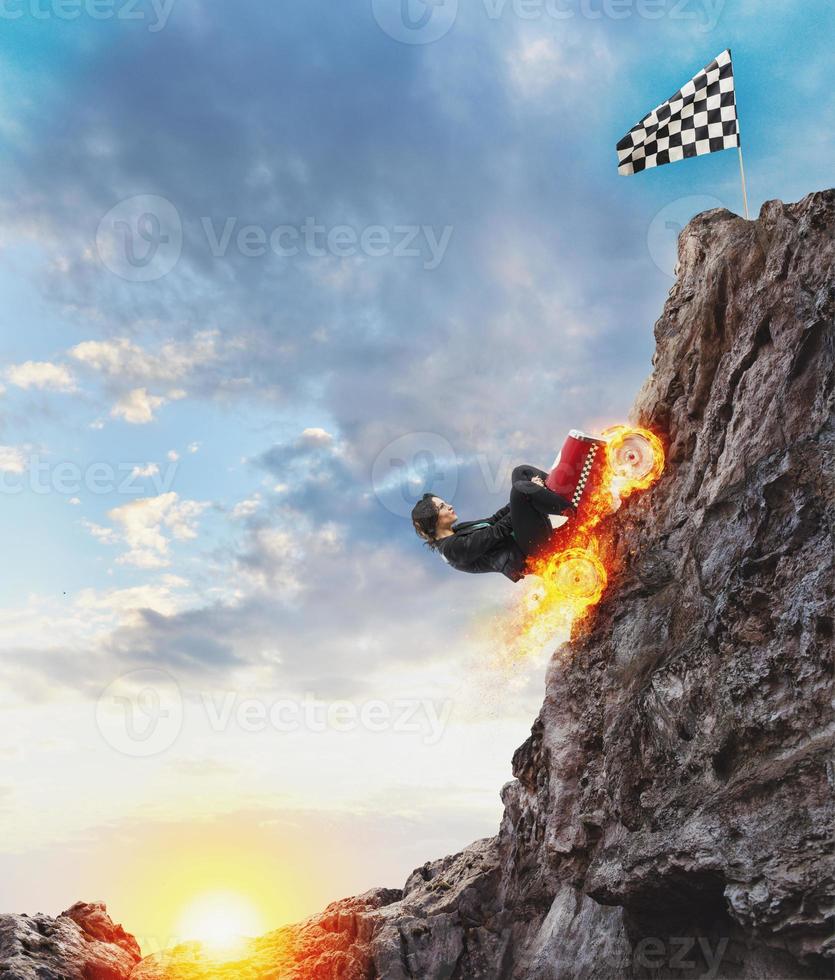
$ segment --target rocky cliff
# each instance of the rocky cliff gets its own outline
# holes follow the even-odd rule
[[[611,533],[622,571],[578,636],[553,657],[547,677],[545,702],[528,740],[513,756],[514,780],[502,789],[505,813],[498,835],[415,871],[401,890],[378,890],[332,905],[321,915],[253,942],[246,961],[220,967],[204,962],[193,948],[146,960],[126,973],[27,973],[29,957],[43,957],[47,920],[0,919],[0,977],[236,977],[538,980],[715,977],[774,979],[832,976],[833,938],[833,667],[835,475],[835,190],[789,205],[769,201],[753,223],[719,209],[696,217],[680,236],[678,277],[657,326],[654,371],[634,405],[634,421],[660,432],[668,445],[668,467],[652,492],[632,498],[612,520]]]
[[[57,917],[42,915],[0,915],[0,977],[4,980],[125,980],[142,957],[136,940],[111,921],[103,904],[79,902]]]

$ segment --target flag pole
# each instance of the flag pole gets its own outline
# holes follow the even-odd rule
[[[750,220],[748,204],[747,189],[742,150],[741,145],[741,137],[738,118],[738,109],[737,112],[737,141],[739,156],[740,171],[744,206],[746,220]],[[732,60],[732,53],[730,48],[727,48],[728,54]],[[734,98],[734,105],[736,110],[736,101]]]
[[[746,181],[741,145],[741,141],[738,145],[740,169],[743,196],[746,220],[750,220],[748,204]]]

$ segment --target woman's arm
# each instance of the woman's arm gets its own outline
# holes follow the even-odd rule
[[[444,555],[451,564],[469,564],[482,556],[511,534],[513,530],[510,518],[508,514],[489,527],[479,528],[464,534],[454,534],[451,538],[447,538],[443,548]]]
[[[514,468],[512,475],[511,482],[513,484],[520,481],[531,481],[538,477],[543,483],[548,480],[548,473],[536,467],[527,464],[523,464]]]

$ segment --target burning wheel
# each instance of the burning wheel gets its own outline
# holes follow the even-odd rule
[[[566,599],[585,604],[593,604],[599,601],[607,583],[606,571],[599,559],[589,551],[581,548],[572,548],[559,555],[551,566],[551,580],[556,591]]]
[[[611,470],[616,479],[623,481],[632,489],[645,489],[652,485],[659,477],[664,465],[664,451],[660,441],[653,433],[643,430],[620,427],[613,432],[607,441],[607,459]]]

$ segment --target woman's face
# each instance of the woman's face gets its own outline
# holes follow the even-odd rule
[[[456,521],[458,516],[453,507],[441,498],[433,496],[433,500],[438,514],[436,526],[438,530],[448,530]]]

